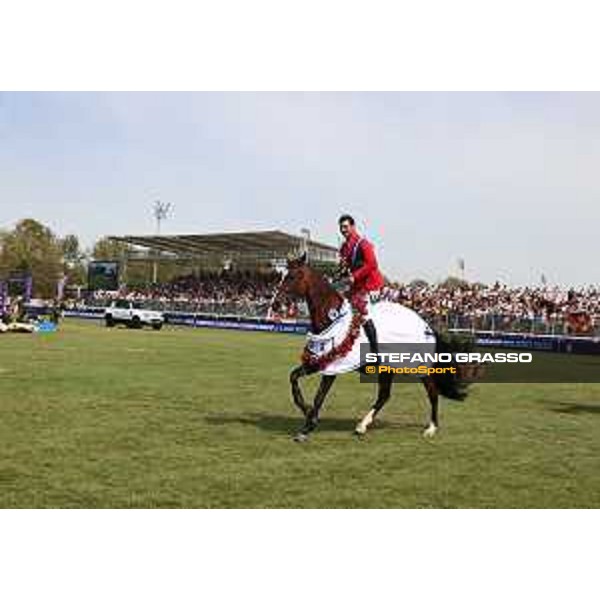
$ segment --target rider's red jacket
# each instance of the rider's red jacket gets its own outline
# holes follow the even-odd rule
[[[384,279],[379,269],[373,245],[366,239],[355,234],[343,243],[340,249],[340,259],[343,265],[350,270],[353,276],[352,293],[356,293],[374,291],[381,289],[384,284]]]

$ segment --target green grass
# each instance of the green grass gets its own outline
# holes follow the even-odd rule
[[[324,409],[321,425],[308,444],[296,445],[290,438],[302,422],[289,397],[288,372],[299,356],[303,338],[276,334],[167,328],[161,332],[106,329],[97,323],[68,321],[57,334],[0,336],[0,507],[600,507],[600,384],[488,384],[475,386],[465,404],[442,400],[440,435],[431,441],[420,437],[429,413],[425,393],[418,384],[399,385],[375,428],[361,441],[351,435],[356,421],[367,410],[375,389],[351,374],[337,380]]]

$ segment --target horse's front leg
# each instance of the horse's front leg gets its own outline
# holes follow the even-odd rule
[[[298,382],[300,378],[307,376],[309,374],[309,368],[303,365],[300,365],[292,370],[290,374],[290,380],[292,396],[294,403],[306,417],[309,413],[310,407],[305,403],[300,386]]]
[[[297,441],[302,442],[307,440],[309,434],[318,426],[319,413],[326,397],[336,377],[335,375],[323,375],[318,389],[314,399],[313,406],[306,414],[306,420],[304,425],[300,431],[294,438]]]

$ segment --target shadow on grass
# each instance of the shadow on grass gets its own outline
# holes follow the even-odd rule
[[[259,413],[248,413],[240,415],[209,415],[204,419],[208,424],[220,426],[232,424],[237,424],[255,427],[264,431],[294,434],[301,426],[304,420],[299,416],[295,417],[291,416]],[[323,431],[330,431],[353,432],[359,419],[328,417],[322,417],[319,423],[318,430]],[[391,423],[384,420],[377,420],[372,429],[416,429],[421,428],[422,424],[412,423]]]
[[[577,415],[581,414],[600,415],[600,405],[593,405],[577,403],[563,403],[551,406],[551,411],[562,414]]]

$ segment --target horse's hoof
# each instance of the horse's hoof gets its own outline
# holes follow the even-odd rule
[[[293,440],[296,442],[300,443],[307,442],[309,438],[308,439],[308,435],[302,432],[299,432],[294,436]]]
[[[426,438],[433,438],[435,435],[437,431],[437,427],[435,425],[431,424],[423,431],[423,437]]]
[[[366,433],[367,432],[366,428],[364,428],[356,427],[354,431],[355,436],[359,437],[363,437]]]
[[[357,424],[355,428],[355,433],[360,436],[366,435],[368,428],[374,423],[375,410],[371,409]]]

